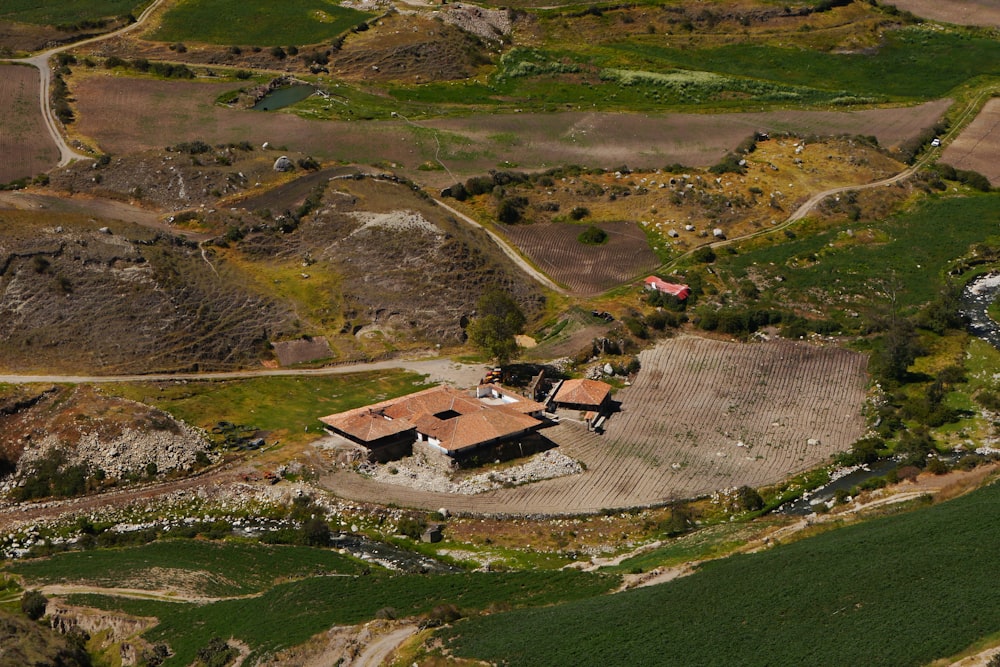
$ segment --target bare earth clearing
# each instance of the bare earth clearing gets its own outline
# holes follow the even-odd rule
[[[1000,5],[994,0],[894,0],[893,4],[900,9],[909,11],[920,17],[956,24],[1000,27]]]
[[[235,83],[208,83],[148,80],[91,73],[74,76],[71,84],[78,116],[73,131],[95,142],[102,151],[121,154],[199,139],[212,144],[247,140],[258,145],[265,141],[323,159],[345,160],[356,163],[396,163],[401,171],[419,182],[440,187],[452,183],[457,177],[483,173],[507,159],[525,169],[539,169],[558,164],[612,165],[626,163],[633,168],[655,168],[674,162],[707,167],[755,131],[763,129],[807,134],[875,134],[883,146],[891,147],[936,122],[951,101],[941,100],[912,107],[848,112],[797,111],[721,114],[671,114],[657,117],[606,113],[524,114],[477,116],[421,122],[416,125],[457,135],[442,141],[441,159],[453,173],[416,170],[419,165],[434,158],[438,150],[434,135],[425,132],[417,133],[402,121],[365,121],[353,122],[309,121],[287,113],[266,113],[217,107],[213,101],[220,93],[240,87]],[[497,144],[496,136],[514,132],[518,141]]]
[[[58,162],[59,156],[55,146],[50,138],[43,120],[38,102],[39,88],[38,72],[32,67],[9,65],[0,65],[0,157],[0,183],[36,175],[50,169]]]
[[[945,150],[941,160],[959,169],[968,169],[980,172],[987,177],[995,187],[1000,185],[1000,161],[997,157],[1000,153],[1000,99],[995,98],[988,101],[978,115]]]
[[[587,228],[587,224],[555,223],[542,223],[530,225],[507,225],[500,227],[503,233],[539,267],[555,280],[565,285],[575,294],[592,295],[606,291],[655,268],[660,263],[649,247],[646,236],[635,222],[612,222],[597,225],[608,234],[608,242],[596,246],[580,243],[577,237]]]
[[[319,482],[338,494],[352,499],[481,514],[533,513],[568,514],[656,504],[742,485],[760,486],[815,465],[847,447],[862,434],[866,357],[846,350],[780,341],[742,345],[687,336],[664,342],[640,355],[642,368],[635,384],[617,394],[622,411],[609,419],[605,436],[589,433],[568,414],[559,425],[542,431],[567,455],[583,462],[587,469],[581,474],[470,496],[447,495],[376,483],[353,472],[340,471],[325,475]]]

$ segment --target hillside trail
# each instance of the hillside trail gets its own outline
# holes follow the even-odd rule
[[[52,112],[50,101],[51,72],[49,66],[49,61],[53,56],[72,49],[117,37],[137,29],[147,21],[153,12],[167,0],[155,0],[137,17],[135,22],[111,32],[50,49],[28,58],[10,59],[9,62],[28,64],[38,69],[40,75],[39,102],[43,118],[47,128],[60,153],[60,158],[57,166],[62,167],[76,160],[93,159],[89,156],[75,151],[66,141]]]
[[[401,369],[427,376],[428,382],[448,383],[460,388],[468,388],[477,385],[486,367],[479,364],[466,364],[439,357],[418,359],[393,359],[374,362],[362,362],[308,369],[269,369],[263,368],[239,371],[111,375],[40,375],[0,374],[0,383],[21,384],[43,383],[90,384],[132,382],[155,382],[185,380],[200,381],[227,380],[279,376],[324,376]]]

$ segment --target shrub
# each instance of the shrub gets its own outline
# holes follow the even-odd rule
[[[709,246],[703,246],[695,250],[692,256],[695,261],[703,263],[711,263],[715,261],[716,255],[713,249]]]
[[[582,232],[578,237],[579,242],[586,245],[601,245],[608,241],[608,234],[602,229],[591,224],[587,229]]]
[[[497,209],[497,219],[501,222],[507,224],[514,224],[521,220],[521,210],[511,198],[504,198],[499,202]]]
[[[414,540],[419,539],[421,535],[427,526],[426,521],[423,517],[416,518],[414,517],[404,517],[400,519],[397,528],[397,532]]]
[[[31,620],[38,620],[44,615],[47,605],[48,600],[43,594],[36,590],[31,590],[24,593],[20,604],[22,612]]]
[[[581,206],[575,206],[570,212],[570,217],[574,220],[578,221],[590,215],[590,212],[588,208]]]
[[[198,650],[197,657],[199,663],[205,667],[224,667],[230,663],[238,655],[238,651],[229,645],[226,641],[219,637],[213,637],[206,646]]]

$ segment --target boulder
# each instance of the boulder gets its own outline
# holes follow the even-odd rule
[[[286,156],[282,155],[274,161],[273,170],[280,172],[286,172],[294,170],[294,165],[290,159]]]

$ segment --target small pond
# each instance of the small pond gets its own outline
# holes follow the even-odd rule
[[[268,93],[255,104],[252,109],[258,111],[270,111],[283,108],[304,100],[315,92],[314,88],[308,85],[298,84],[275,89]]]

